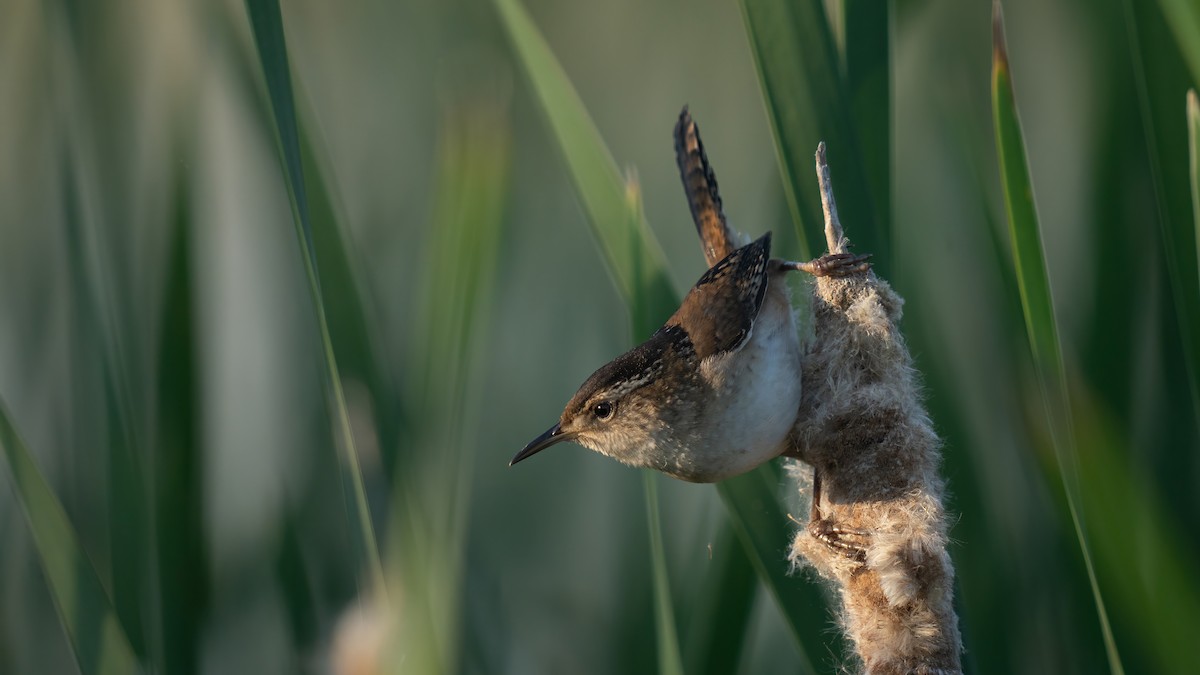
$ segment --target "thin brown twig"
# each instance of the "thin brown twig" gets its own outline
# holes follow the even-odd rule
[[[844,252],[845,246],[844,232],[838,216],[836,202],[833,194],[829,168],[826,157],[826,146],[822,140],[818,145],[816,153],[816,164],[825,226],[824,231],[829,253],[834,254]]]

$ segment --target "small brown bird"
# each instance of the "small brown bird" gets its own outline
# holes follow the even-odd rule
[[[593,372],[567,404],[557,424],[532,441],[511,460],[510,466],[562,441],[572,441],[630,465],[652,468],[690,482],[713,482],[743,473],[781,454],[799,409],[801,389],[801,350],[789,292],[783,277],[789,271],[800,270],[819,275],[843,275],[867,269],[867,257],[841,253],[802,264],[770,258],[770,232],[738,249],[732,244],[737,236],[726,224],[714,174],[708,162],[697,128],[685,107],[676,126],[676,150],[681,176],[710,269],[703,274],[668,321],[645,342]]]

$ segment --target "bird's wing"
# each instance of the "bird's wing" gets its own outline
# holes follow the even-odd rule
[[[734,251],[711,267],[699,280],[685,298],[679,309],[668,323],[678,324],[687,332],[699,359],[739,349],[749,338],[766,293],[771,234],[767,233],[759,239]]]

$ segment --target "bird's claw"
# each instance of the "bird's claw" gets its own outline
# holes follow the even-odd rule
[[[810,535],[836,552],[860,563],[865,562],[867,548],[865,542],[869,534],[861,530],[842,528],[827,519],[811,520],[807,527]]]
[[[870,259],[873,254],[857,254],[846,252],[847,253],[828,254],[814,260],[800,263],[790,262],[784,263],[783,268],[803,271],[818,277],[844,277],[868,271],[871,266]]]

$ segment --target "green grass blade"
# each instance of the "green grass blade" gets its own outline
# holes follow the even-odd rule
[[[104,394],[104,407],[108,423],[103,451],[107,461],[107,479],[109,558],[113,604],[136,654],[147,655],[143,607],[146,595],[149,560],[149,498],[132,416],[133,407],[125,368],[122,361],[117,323],[113,318],[114,310],[106,292],[110,285],[101,273],[101,265],[91,232],[95,225],[86,223],[80,200],[81,187],[73,169],[65,166],[63,175],[68,273],[76,304],[76,316],[80,324],[77,335],[79,358],[97,361]],[[79,409],[84,410],[88,402],[80,401]]]
[[[658,476],[649,471],[642,471],[646,502],[654,586],[657,633],[660,637],[658,655],[658,673],[668,675],[683,675],[683,666],[673,609],[668,572],[666,566],[657,485]]]
[[[1186,109],[1189,144],[1189,165],[1195,232],[1196,259],[1200,265],[1200,104],[1195,89],[1189,89],[1186,99]]]
[[[342,384],[332,343],[318,274],[301,153],[297,120],[280,10],[277,0],[245,0],[264,77],[277,134],[276,138],[284,171],[292,213],[323,347],[326,390],[338,435],[337,442],[345,453],[353,495],[348,507],[358,527],[363,549],[360,558],[360,568],[367,568],[376,592],[385,592],[382,565],[368,503],[358,455],[349,420]]]
[[[815,636],[830,636],[830,617],[825,599],[817,585],[789,575],[789,567],[781,563],[794,536],[794,527],[789,521],[775,496],[780,482],[780,473],[772,466],[765,466],[753,472],[723,481],[717,485],[718,491],[730,514],[734,528],[755,569],[777,603],[800,649],[802,673],[833,672],[829,665],[843,663],[841,655],[836,655],[828,662],[813,662],[813,655],[830,651]]]
[[[665,320],[679,303],[671,286],[662,250],[640,213],[632,213],[626,186],[613,159],[569,80],[525,10],[516,0],[495,0],[516,52],[528,73],[536,95],[564,154],[574,184],[621,296],[631,310],[635,340],[644,340]],[[663,125],[668,134],[671,126]]]
[[[838,177],[839,205],[842,221],[848,225],[858,249],[875,254],[878,270],[886,276],[891,254],[883,215],[869,184],[864,156],[845,88],[834,38],[821,0],[741,0],[741,8],[777,150],[786,196],[803,246],[802,258],[824,250],[821,208],[817,183],[812,178],[812,154],[819,141],[825,140],[834,159],[833,169]],[[885,104],[883,114],[886,118],[890,105]],[[878,121],[878,110],[871,114]]]
[[[1073,524],[1087,570],[1112,673],[1124,673],[1098,583],[1080,508],[1082,500],[1079,484],[1078,462],[1065,373],[1032,185],[1007,57],[999,2],[995,4],[992,85],[993,108],[997,149],[1018,284],[1035,368],[1042,392],[1048,424]]]
[[[368,286],[361,274],[363,267],[351,236],[341,223],[347,223],[343,200],[329,171],[332,164],[323,140],[316,131],[315,115],[301,86],[295,100],[301,159],[316,266],[320,273],[320,286],[336,362],[342,381],[357,380],[367,387],[375,411],[391,411],[373,417],[385,475],[394,476],[396,459],[401,447],[401,438],[410,416],[400,400],[400,386],[392,376],[379,326],[369,309],[372,305]],[[236,58],[238,70],[234,73],[240,92],[248,98],[262,103],[256,110],[266,130],[275,125],[269,102],[259,98],[259,81],[254,75],[259,63],[255,48],[239,38],[229,12],[216,12],[212,21],[223,28],[217,35],[227,41],[226,47]]]
[[[890,228],[892,209],[891,184],[892,126],[891,59],[893,0],[841,0],[842,36],[840,41],[845,69],[847,101],[853,116],[855,130],[863,153],[861,159],[886,242],[892,239]]]
[[[71,287],[72,315],[77,327],[71,333],[74,358],[97,369],[103,394],[102,405],[93,408],[83,376],[72,394],[80,399],[73,407],[81,417],[73,421],[83,434],[89,434],[88,411],[94,409],[107,421],[103,429],[90,432],[105,434],[97,453],[107,465],[107,560],[100,565],[106,571],[115,609],[135,653],[144,658],[150,651],[146,616],[151,561],[150,524],[153,519],[145,461],[147,454],[140,435],[134,391],[137,348],[132,345],[136,333],[121,310],[119,247],[120,232],[107,218],[119,201],[105,192],[107,173],[101,176],[97,161],[104,152],[104,142],[96,127],[98,111],[104,108],[104,94],[82,85],[96,77],[91,31],[85,30],[75,7],[48,2],[46,8],[51,15],[63,11],[55,38],[62,50],[53,79],[64,83],[61,175],[64,233],[68,262],[66,272]],[[106,157],[105,171],[119,172]]]
[[[406,418],[399,399],[399,387],[390,377],[377,325],[368,311],[367,285],[360,275],[361,266],[348,235],[339,224],[346,222],[339,197],[323,167],[332,166],[319,146],[309,123],[314,115],[300,113],[299,136],[317,267],[320,271],[321,290],[335,357],[342,380],[363,382],[370,394],[374,409],[382,413],[374,416],[380,452],[388,477],[394,474],[396,456],[400,445],[401,428]]]
[[[278,149],[280,153],[294,216],[304,240],[304,251],[309,259],[307,264],[314,266],[312,232],[299,139],[299,130],[292,82],[279,3],[275,0],[247,0],[246,4],[259,60],[264,75],[268,98],[276,129]]]
[[[620,293],[630,311],[634,340],[645,340],[672,312],[678,301],[667,275],[664,254],[645,221],[635,182],[623,184],[617,167],[569,80],[523,7],[515,0],[495,0],[516,52],[522,61],[566,159],[576,189]],[[659,663],[668,672],[682,672],[682,666],[665,559],[659,535],[658,500],[652,476],[647,476],[644,488],[650,526]]]
[[[1167,23],[1175,35],[1178,46],[1191,72],[1194,83],[1200,84],[1200,4],[1192,0],[1159,0],[1159,4]]]
[[[12,422],[6,405],[0,400],[0,450],[4,455],[17,497],[29,525],[59,616],[66,631],[81,671],[85,675],[120,675],[139,671],[140,666],[92,564],[79,544],[77,536],[60,503],[40,472]]]
[[[757,582],[756,572],[728,519],[719,529],[711,545],[710,556],[711,577],[707,577],[696,591],[698,595],[687,626],[687,650],[685,654],[685,672],[695,675],[720,675],[737,672],[745,646],[751,615],[755,605]]]
[[[195,300],[191,275],[190,204],[185,187],[179,188],[175,197],[176,221],[170,248],[158,359],[156,446],[154,466],[154,491],[159,623],[162,645],[163,671],[173,673],[195,673],[199,669],[202,622],[208,602],[208,556],[204,515],[204,447],[197,337],[193,319]]]
[[[481,347],[487,343],[488,312],[495,274],[510,165],[511,134],[504,100],[499,95],[475,90],[443,112],[438,147],[434,215],[419,288],[428,289],[415,320],[408,401],[414,421],[412,451],[399,458],[389,541],[389,573],[405,602],[405,616],[394,650],[397,671],[417,673],[457,673],[462,650],[460,609],[464,602],[467,520],[475,460],[467,452],[475,446]]]

